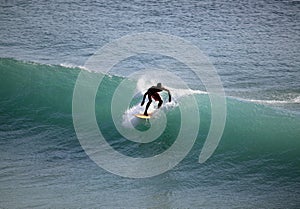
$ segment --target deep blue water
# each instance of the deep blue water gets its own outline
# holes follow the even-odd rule
[[[59,1],[9,1],[1,1],[0,12],[0,208],[233,208],[299,208],[300,204],[300,116],[300,49],[299,41],[300,29],[300,1],[109,1],[89,1],[85,2]],[[110,107],[114,91],[118,85],[127,80],[126,76],[139,69],[167,68],[183,79],[194,91],[193,95],[200,113],[200,124],[195,143],[190,152],[178,165],[163,174],[143,179],[126,178],[113,174],[98,166],[86,153],[80,143],[73,124],[72,101],[77,77],[82,70],[90,77],[102,75],[88,71],[82,67],[97,50],[116,39],[141,32],[162,33],[180,37],[197,47],[208,57],[219,75],[225,90],[227,115],[225,127],[220,143],[212,156],[203,164],[198,163],[198,158],[208,133],[212,116],[210,103],[204,87],[186,65],[164,56],[140,54],[125,60],[114,66],[109,75],[105,75],[95,99],[95,112],[98,126],[110,145],[124,155],[146,158],[166,151],[174,142],[182,121],[177,104],[182,98],[181,91],[170,84],[175,105],[170,108],[166,102],[162,110],[166,115],[168,122],[163,134],[156,140],[148,144],[140,144],[129,141],[116,129]],[[140,90],[148,89],[147,81],[140,79],[129,81]],[[142,96],[141,91],[133,97],[129,108],[138,109]],[[135,128],[142,130],[149,128],[149,124],[141,123]],[[172,84],[172,78],[161,78]],[[192,126],[195,120],[191,119],[187,123]]]

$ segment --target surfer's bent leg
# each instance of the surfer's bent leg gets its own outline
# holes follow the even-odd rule
[[[158,108],[160,108],[163,103],[164,102],[160,99],[158,104]]]
[[[160,102],[158,104],[158,108],[160,108],[163,102],[163,101],[158,93],[154,93],[152,96],[152,97],[154,100]]]
[[[159,101],[158,106],[159,109],[163,103],[163,101],[158,93],[156,96],[156,101]]]

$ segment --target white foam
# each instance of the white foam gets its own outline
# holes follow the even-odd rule
[[[300,103],[300,96],[297,97],[292,100],[294,103]]]
[[[84,66],[80,66],[68,63],[61,63],[60,66],[68,68],[77,68],[84,69]]]
[[[266,100],[250,99],[240,99],[240,100],[252,102],[262,104],[275,104],[273,105],[280,104],[295,104],[300,103],[300,96],[297,97],[292,99],[282,100]]]
[[[209,93],[200,90],[184,89],[177,89],[169,88],[170,91],[172,96],[173,97],[177,99],[178,99],[184,96],[187,96],[195,94],[207,94]]]
[[[134,118],[135,116],[133,115],[138,114],[143,114],[145,109],[145,105],[143,106],[142,106],[139,104],[136,105],[126,110],[124,114],[123,115],[122,125],[126,128],[130,128],[132,127],[131,122]],[[148,110],[148,112],[154,112],[155,108],[151,105]]]

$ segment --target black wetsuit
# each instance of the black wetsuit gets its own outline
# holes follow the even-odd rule
[[[163,101],[158,93],[159,92],[163,91],[164,90],[168,92],[169,96],[169,103],[171,100],[171,96],[169,90],[166,89],[161,87],[153,86],[151,87],[150,87],[144,95],[143,100],[141,105],[143,105],[146,97],[148,94],[148,100],[149,100],[146,106],[146,108],[144,114],[144,115],[148,115],[147,111],[149,107],[152,102],[152,97],[155,101],[159,101],[158,106],[158,108],[160,108],[163,102]]]

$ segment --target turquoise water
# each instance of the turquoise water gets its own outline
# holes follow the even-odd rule
[[[289,111],[271,108],[264,105],[233,98],[227,98],[227,121],[223,136],[217,150],[209,160],[203,164],[198,164],[198,157],[207,134],[211,117],[209,101],[206,94],[195,94],[200,111],[201,123],[195,145],[183,161],[171,170],[158,176],[142,180],[119,177],[97,166],[85,153],[79,143],[74,130],[72,118],[72,98],[75,81],[81,69],[16,61],[12,59],[1,59],[1,122],[1,182],[1,206],[6,207],[66,207],[154,207],[164,208],[185,207],[256,207],[294,208],[299,204],[299,151],[300,121],[299,114]],[[125,78],[113,76],[104,77],[103,86],[107,90],[104,94],[98,93],[96,103],[101,100],[101,106],[95,108],[100,129],[114,148],[124,154],[137,157],[148,157],[163,152],[171,146],[179,130],[180,116],[176,107],[167,111],[168,125],[161,137],[151,143],[140,146],[123,138],[114,127],[109,109],[114,89]]]
[[[299,15],[300,5],[298,1],[160,1],[90,1],[86,2],[66,1],[1,1],[0,10],[0,181],[0,208],[300,208],[300,202],[300,76]],[[174,144],[182,121],[178,104],[183,98],[185,91],[169,86],[172,91],[173,104],[164,103],[160,112],[166,114],[167,124],[162,134],[152,142],[143,144],[127,140],[116,128],[111,112],[111,100],[118,85],[126,80],[140,91],[131,100],[128,112],[139,109],[143,91],[148,88],[147,80],[127,79],[128,75],[139,69],[169,69],[194,91],[186,98],[194,97],[200,114],[200,123],[194,146],[185,158],[169,171],[150,178],[140,179],[126,178],[113,174],[98,166],[86,153],[80,143],[73,124],[72,105],[75,83],[80,72],[84,71],[89,76],[104,76],[95,98],[95,108],[96,122],[108,143],[116,150],[124,155],[139,158],[149,158],[164,152]],[[189,41],[207,55],[219,75],[226,94],[227,117],[224,131],[220,142],[212,156],[205,163],[199,163],[199,156],[209,131],[211,120],[211,104],[203,84],[187,66],[169,57],[143,54],[131,57],[119,63],[107,74],[91,72],[83,67],[88,59],[102,46],[125,35],[135,34],[139,32],[156,32],[174,35]],[[137,130],[145,131],[151,128],[151,123],[120,121],[126,127],[132,123]],[[195,122],[191,119],[187,122],[192,126]],[[172,78],[161,78],[171,83]],[[167,95],[163,95],[166,102]]]

